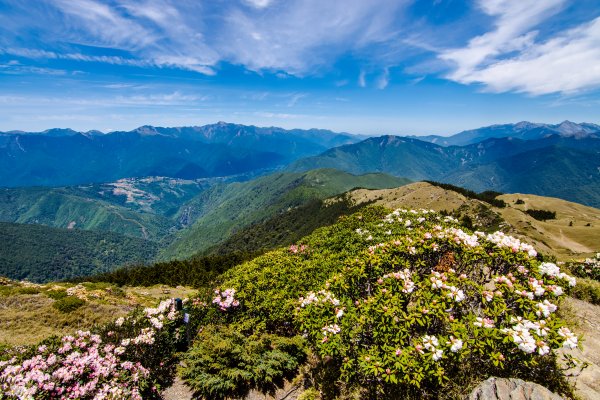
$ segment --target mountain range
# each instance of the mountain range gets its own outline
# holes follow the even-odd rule
[[[393,136],[370,138],[361,142],[331,149],[319,155],[301,159],[288,166],[289,171],[305,171],[317,168],[334,168],[357,174],[368,172],[381,172],[416,180],[433,180],[455,184],[476,191],[492,190],[511,193],[518,192],[557,197],[593,206],[600,206],[600,139],[593,136],[579,137],[552,135],[541,139],[525,140],[510,137],[486,139],[474,144],[463,146],[443,146],[413,138]]]
[[[222,123],[197,127],[165,128],[144,126],[128,132],[119,131],[103,134],[97,131],[79,132],[68,129],[53,129],[37,133],[31,133],[16,131],[0,133],[0,186],[58,186],[111,181],[133,177],[160,176],[191,179],[249,173],[281,166],[301,157],[317,154],[331,147],[359,141],[362,137],[322,130],[286,130],[279,128],[264,128]]]
[[[600,125],[589,123],[576,123],[566,120],[559,124],[553,124],[534,123],[526,121],[522,121],[514,124],[501,124],[470,130],[463,131],[448,137],[435,135],[423,136],[412,136],[410,137],[444,146],[456,145],[462,146],[480,142],[486,139],[495,138],[511,137],[526,140],[531,140],[542,139],[554,135],[577,138],[591,137],[600,138]]]
[[[402,137],[398,136],[364,137],[322,130],[289,130],[220,123],[198,127],[165,128],[144,126],[129,132],[77,132],[66,128],[31,133],[14,131],[0,134],[0,222],[5,222],[2,228],[16,239],[4,242],[4,252],[12,255],[0,264],[0,275],[10,270],[12,274],[27,263],[27,276],[43,281],[45,266],[50,265],[52,280],[61,277],[60,262],[65,266],[64,276],[75,276],[73,260],[95,259],[83,272],[111,271],[121,263],[164,261],[240,248],[252,252],[262,248],[254,233],[263,231],[274,245],[308,233],[325,221],[334,222],[338,212],[322,200],[358,187],[373,189],[398,187],[413,181],[427,180],[449,183],[480,192],[489,190],[552,196],[596,207],[600,206],[600,131],[597,125],[587,123],[577,124],[566,121],[557,125],[527,123],[499,125],[463,132],[440,141],[439,137]],[[51,236],[58,240],[39,240],[43,257],[18,260],[18,253],[26,246],[28,229],[34,237]],[[68,253],[60,245],[61,240],[76,247],[76,251]],[[76,254],[68,259],[54,258],[53,253]],[[353,209],[354,204],[337,205],[339,212]],[[97,240],[106,246],[94,245]]]

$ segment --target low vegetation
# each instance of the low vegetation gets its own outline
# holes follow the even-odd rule
[[[19,280],[27,280],[40,283],[61,280],[83,275],[87,275],[109,271],[125,264],[146,262],[152,259],[157,250],[157,243],[109,232],[84,231],[75,229],[71,230],[37,225],[16,224],[0,222],[0,275]]]
[[[540,221],[544,221],[554,219],[556,219],[556,212],[547,210],[529,209],[524,211],[526,213],[535,219]]]
[[[271,252],[227,271],[220,279],[216,291],[197,298],[192,315],[199,333],[190,351],[184,355],[183,376],[199,396],[215,399],[244,395],[251,387],[266,391],[295,372],[308,359],[310,368],[304,373],[326,399],[353,394],[368,398],[454,398],[471,384],[489,376],[515,376],[539,382],[567,396],[571,394],[556,361],[555,349],[577,347],[577,338],[555,314],[562,297],[575,281],[551,263],[540,263],[532,247],[503,234],[474,234],[462,230],[452,218],[429,212],[399,212],[390,214],[382,208],[368,208],[327,228],[322,228],[296,245]],[[252,368],[244,368],[248,355],[252,355]]]
[[[506,206],[506,204],[502,199],[497,199],[498,196],[502,195],[502,193],[494,191],[486,191],[479,193],[457,186],[451,184],[432,181],[424,181],[433,185],[447,190],[451,190],[461,194],[468,198],[474,199],[478,200],[483,201],[495,207],[502,208]]]

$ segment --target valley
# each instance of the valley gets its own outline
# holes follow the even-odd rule
[[[300,339],[295,328],[302,318],[315,318],[296,306],[297,298],[321,285],[339,285],[338,279],[376,279],[362,270],[361,262],[398,257],[396,262],[381,264],[397,275],[395,263],[438,267],[448,262],[467,272],[476,283],[483,277],[465,260],[495,257],[495,263],[516,259],[533,269],[550,259],[572,274],[578,261],[595,256],[600,235],[600,212],[596,189],[600,182],[594,171],[599,146],[591,125],[581,125],[582,135],[562,134],[554,128],[520,125],[537,131],[513,137],[489,137],[489,131],[506,134],[508,128],[484,129],[481,141],[460,146],[397,136],[353,139],[323,131],[297,131],[295,139],[284,138],[292,132],[221,124],[204,129],[142,127],[133,134],[216,144],[242,143],[259,158],[269,140],[284,140],[292,147],[280,146],[282,164],[239,170],[224,169],[224,175],[125,176],[112,181],[84,182],[62,186],[26,186],[0,188],[0,272],[0,329],[0,354],[11,355],[16,346],[52,345],[57,336],[68,337],[75,329],[90,329],[111,344],[116,318],[132,322],[126,329],[143,336],[150,328],[162,345],[130,356],[148,360],[154,384],[170,386],[176,369],[168,363],[168,372],[155,363],[157,350],[175,361],[175,347],[184,351],[176,383],[183,393],[195,392],[209,398],[273,391],[292,379],[313,381],[298,368],[320,368],[307,357],[307,345],[315,351],[329,351],[322,340]],[[197,336],[182,343],[180,313],[156,321],[138,313],[162,298],[191,297],[185,307]],[[600,305],[600,284],[593,277],[579,276],[577,288],[568,291],[576,299]],[[471,388],[479,375],[471,370],[462,384],[444,386],[454,397]],[[595,391],[588,374],[576,382],[581,398],[593,398]],[[223,356],[214,347],[225,346],[231,353],[221,368],[206,370],[206,363]],[[226,364],[245,351],[250,358],[236,361],[254,368],[233,372]],[[544,384],[562,393],[573,393],[566,382],[560,378]],[[298,153],[296,139],[321,143],[323,147]],[[60,131],[26,135],[73,137],[81,133]],[[469,357],[468,368],[500,371]],[[476,140],[473,131],[457,135],[456,142]],[[263,362],[271,366],[268,379],[251,372],[264,368]],[[476,330],[463,338],[472,348],[478,342]],[[230,380],[231,373],[249,377],[243,386]],[[341,315],[364,312],[347,302]],[[418,287],[429,302],[429,280],[425,280]],[[407,321],[426,314],[407,308]],[[391,244],[407,248],[399,253],[382,250]],[[385,333],[385,315],[372,321]],[[428,374],[426,390],[440,390]],[[373,308],[360,318],[372,318],[382,311]],[[356,396],[369,396],[359,385],[352,388]],[[432,272],[425,269],[414,276],[415,281]],[[353,285],[342,284],[335,289],[341,294]],[[228,310],[236,302],[244,305],[242,311]],[[431,248],[422,240],[418,234],[436,242]],[[366,291],[359,296],[388,298]],[[325,325],[334,332],[346,325]],[[526,375],[541,383],[543,375]],[[482,245],[487,252],[470,254]],[[426,306],[431,310],[445,296]],[[220,309],[214,308],[216,292]],[[404,368],[412,368],[408,357]]]

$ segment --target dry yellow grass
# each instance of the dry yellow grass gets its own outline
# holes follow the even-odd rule
[[[534,244],[541,251],[554,254],[560,259],[580,258],[590,256],[600,250],[600,210],[595,208],[555,198],[524,194],[507,194],[499,197],[510,205],[506,208],[498,210],[505,220],[509,222],[517,232],[533,240]],[[542,209],[556,212],[556,219],[545,221],[538,221],[523,212],[529,209]],[[522,200],[524,204],[515,204],[518,199]]]
[[[350,192],[350,198],[358,204],[370,202],[392,208],[424,208],[438,211],[445,210],[450,212],[460,210],[464,214],[474,216],[474,223],[478,222],[476,218],[484,207],[504,220],[502,230],[521,238],[535,246],[538,251],[556,256],[560,260],[569,260],[575,258],[585,258],[600,250],[600,210],[560,199],[526,194],[508,194],[498,197],[508,204],[506,208],[496,208],[480,201],[467,198],[461,194],[422,182],[419,182],[392,189],[373,190],[361,189]],[[524,212],[528,209],[542,209],[556,212],[556,219],[543,222],[536,220]],[[524,203],[519,205],[514,203],[520,198]]]
[[[126,314],[137,306],[153,306],[161,298],[188,297],[194,293],[192,289],[183,287],[171,288],[160,286],[146,288],[134,287],[127,287],[119,289],[113,286],[93,284],[84,284],[81,292],[87,300],[83,306],[69,313],[62,313],[53,307],[55,300],[47,294],[76,286],[68,284],[27,285],[17,282],[11,282],[0,287],[0,344],[17,345],[25,345],[34,344],[53,335],[63,335],[72,333],[78,329],[89,329],[96,325],[106,323]]]

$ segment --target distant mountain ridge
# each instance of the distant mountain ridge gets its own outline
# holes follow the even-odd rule
[[[533,140],[523,140],[509,137],[488,139],[478,143],[464,146],[442,146],[412,138],[393,136],[370,138],[360,143],[341,146],[327,151],[318,156],[314,156],[295,161],[287,169],[296,172],[320,168],[335,168],[355,174],[370,172],[381,172],[416,180],[433,180],[455,184],[475,191],[494,190],[511,193],[518,192],[557,197],[596,207],[600,206],[600,139],[592,136],[581,138],[552,135],[543,139]]]
[[[162,176],[186,179],[193,179],[249,173],[276,168],[302,157],[317,154],[337,145],[358,142],[362,137],[322,130],[287,130],[280,128],[262,128],[220,122],[215,124],[198,127],[167,128],[144,126],[128,132],[114,132],[103,134],[97,131],[77,132],[70,129],[52,129],[36,133],[31,133],[16,131],[0,133],[0,186],[60,186],[99,182],[109,182],[124,178],[152,176]]]
[[[592,123],[576,123],[566,120],[559,124],[531,123],[533,122],[523,121],[512,124],[505,124],[493,125],[476,129],[463,131],[448,137],[435,135],[423,136],[408,136],[410,137],[444,146],[452,146],[450,145],[462,146],[477,143],[490,138],[499,138],[510,137],[525,140],[536,140],[545,138],[553,135],[557,135],[561,137],[586,138],[600,138],[600,126]]]

